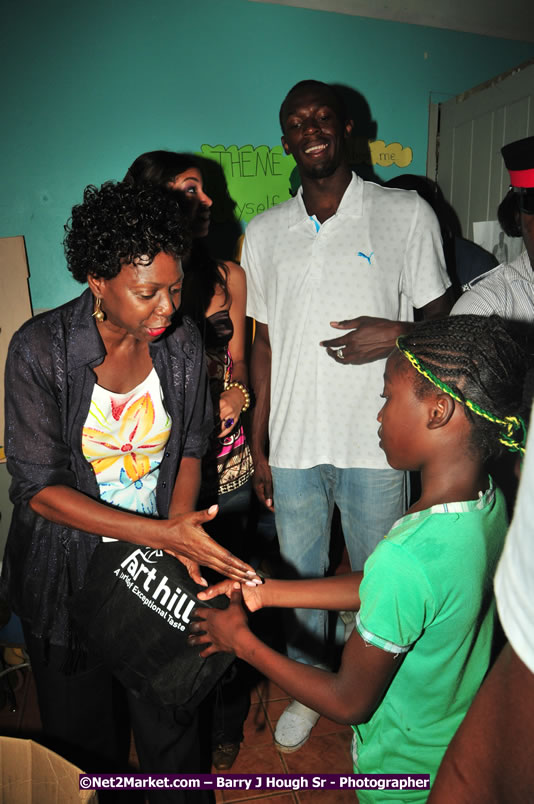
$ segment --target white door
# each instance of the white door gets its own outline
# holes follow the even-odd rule
[[[509,187],[509,177],[499,149],[505,144],[534,134],[534,59],[506,74],[468,91],[440,105],[439,128],[439,144],[437,156],[437,180],[446,198],[455,210],[460,220],[464,237],[474,240],[472,222],[497,220],[497,208]]]

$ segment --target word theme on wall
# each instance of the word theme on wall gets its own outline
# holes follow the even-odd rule
[[[240,222],[247,223],[258,214],[289,198],[297,192],[300,182],[295,160],[286,155],[281,145],[272,147],[265,145],[228,146],[203,144],[198,154],[202,159],[206,183],[215,201],[214,217],[221,222],[231,217]],[[359,165],[406,168],[412,161],[413,150],[396,142],[387,144],[382,140],[370,141],[352,137],[348,142],[348,161],[356,170]]]

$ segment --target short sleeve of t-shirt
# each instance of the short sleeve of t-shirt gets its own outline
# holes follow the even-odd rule
[[[254,241],[255,243],[255,231],[254,222],[252,221],[247,228],[243,245],[242,261],[242,265],[246,273],[247,287],[247,315],[259,322],[269,324],[268,319],[266,301],[263,286],[263,277],[255,256]]]
[[[428,203],[417,195],[412,227],[407,244],[405,261],[406,267],[403,284],[403,291],[411,300],[414,308],[420,308],[443,295],[451,283],[446,271],[439,225],[436,216]]]
[[[421,635],[429,619],[434,613],[433,598],[427,577],[419,561],[403,545],[399,545],[383,540],[365,563],[363,577],[360,587],[361,606],[356,621],[357,630],[365,641],[385,650],[396,653],[405,652]]]
[[[494,298],[495,294],[489,289],[483,286],[468,290],[463,293],[452,308],[451,315],[460,315],[471,314],[484,316],[488,316],[494,313],[497,309]]]

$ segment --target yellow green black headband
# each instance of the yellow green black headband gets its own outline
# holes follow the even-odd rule
[[[527,433],[526,426],[522,418],[517,416],[508,416],[502,419],[483,409],[476,403],[468,399],[463,399],[449,386],[443,381],[438,378],[429,370],[421,362],[404,344],[401,335],[396,342],[397,348],[409,361],[416,371],[445,393],[474,413],[496,424],[500,424],[504,429],[500,434],[499,441],[511,451],[518,452],[524,456]],[[517,434],[521,435],[519,440]]]

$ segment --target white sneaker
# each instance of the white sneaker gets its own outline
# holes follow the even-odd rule
[[[318,713],[306,706],[294,700],[290,703],[281,716],[277,723],[275,731],[275,744],[279,751],[286,753],[290,753],[298,750],[308,739],[312,730],[320,716]]]

